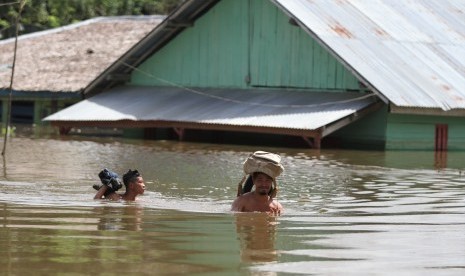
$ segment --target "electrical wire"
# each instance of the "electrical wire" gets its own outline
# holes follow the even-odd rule
[[[304,108],[325,106],[344,103],[353,102],[361,100],[375,96],[374,93],[367,94],[359,97],[345,100],[335,101],[315,104],[297,105],[286,105],[276,104],[256,103],[244,101],[236,100],[209,94],[204,92],[180,85],[170,81],[163,79],[129,64],[123,61],[118,61],[123,65],[133,70],[141,73],[149,77],[174,87],[180,88],[186,91],[196,94],[224,101],[242,104],[255,106],[274,107],[300,108]]]

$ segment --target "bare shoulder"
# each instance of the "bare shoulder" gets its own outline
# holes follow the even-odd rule
[[[121,199],[123,197],[119,194],[114,192],[110,194],[105,198],[116,201]]]
[[[248,192],[248,193],[243,194],[237,197],[236,197],[235,201],[243,201],[250,200],[250,199],[253,195],[253,193],[252,192]]]
[[[232,204],[231,211],[237,211],[239,212],[243,210],[245,205],[248,200],[249,202],[250,194],[251,193],[248,193],[241,195],[235,198],[235,199]]]

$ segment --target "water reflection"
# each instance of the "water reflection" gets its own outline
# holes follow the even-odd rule
[[[434,154],[434,165],[435,169],[440,170],[447,168],[447,151],[436,151]]]
[[[265,263],[277,261],[278,256],[275,247],[277,217],[269,215],[265,213],[236,213],[235,216],[237,234],[241,247],[241,260],[246,263]]]
[[[140,231],[143,229],[141,227],[143,219],[143,207],[135,205],[129,205],[121,207],[112,206],[107,204],[106,206],[100,207],[95,208],[95,212],[99,218],[99,221],[97,229],[100,230],[105,230],[116,231],[120,230],[129,231]]]

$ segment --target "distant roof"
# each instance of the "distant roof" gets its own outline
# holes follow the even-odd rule
[[[269,0],[281,9],[352,72],[367,86],[386,102],[398,107],[429,108],[444,110],[457,109],[465,109],[465,1],[457,0],[418,0],[404,1],[382,0],[371,1],[347,0]],[[83,92],[89,96],[111,87],[117,83],[111,79],[112,74],[129,74],[132,69],[123,63],[136,67],[146,58],[161,48],[220,0],[187,0],[144,39],[122,57],[120,62],[113,63],[104,74],[100,75]]]
[[[166,17],[159,15],[152,16],[132,16],[100,17],[62,27],[20,36],[18,40],[18,47],[13,86],[14,90],[25,91],[80,92],[112,63],[132,47],[160,23]],[[11,68],[13,61],[14,38],[0,40],[0,89],[10,88]]]
[[[310,137],[323,137],[378,108],[378,99],[374,94],[346,93],[331,93],[313,92],[303,93],[302,91],[277,89],[273,90],[215,89],[191,89],[167,87],[121,86],[89,98],[49,116],[43,119],[59,126],[96,126],[119,127],[175,127],[248,131],[279,134],[300,135]]]
[[[419,0],[403,1],[381,0],[374,1],[324,0],[272,0],[312,36],[319,41],[366,84],[383,98],[400,107],[438,108],[444,110],[465,109],[465,1],[455,0]]]

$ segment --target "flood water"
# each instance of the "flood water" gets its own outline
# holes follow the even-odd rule
[[[126,273],[133,275],[396,275],[465,275],[465,152],[437,156],[432,152],[402,152],[348,151],[272,148],[104,138],[75,137],[43,139],[12,136],[8,141],[6,154],[0,175],[0,275],[108,275]],[[280,153],[286,171],[278,180],[278,199],[286,210],[279,218],[262,214],[232,214],[229,209],[242,175],[242,163],[248,154],[256,150],[264,150]],[[138,169],[145,179],[147,190],[136,202],[112,202],[92,199],[95,193],[91,185],[99,183],[98,172],[105,167],[122,174],[129,169]]]

